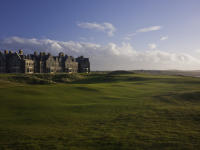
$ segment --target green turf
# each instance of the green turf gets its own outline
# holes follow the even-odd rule
[[[0,75],[0,150],[54,150],[58,149],[63,150],[118,150],[122,149],[126,150],[141,149],[163,150],[174,149],[199,149],[200,145],[200,78],[176,76],[154,75],[125,73],[121,74],[117,73],[115,74],[65,75],[64,74],[56,75],[22,75],[18,74],[14,75]]]

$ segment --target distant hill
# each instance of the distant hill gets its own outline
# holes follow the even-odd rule
[[[145,73],[159,75],[178,75],[187,76],[200,77],[200,70],[189,71],[181,70],[133,70],[133,72],[138,73]]]

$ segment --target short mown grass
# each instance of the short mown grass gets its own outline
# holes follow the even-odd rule
[[[116,150],[151,149],[155,150],[174,149],[199,149],[200,145],[200,79],[191,77],[174,76],[126,73],[112,73],[73,74],[69,75],[63,74],[36,74],[32,75],[14,74],[4,74],[0,75],[0,150],[52,150],[56,149],[77,150]]]

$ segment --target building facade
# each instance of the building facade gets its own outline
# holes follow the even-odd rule
[[[57,56],[53,56],[49,53],[47,54],[44,52],[40,52],[39,54],[36,52],[33,54],[24,55],[22,50],[17,51],[19,52],[14,52],[6,50],[3,52],[0,51],[0,73],[24,73],[28,74],[37,73],[75,73],[79,72],[82,73],[86,72],[86,73],[90,72],[90,63],[88,58],[84,58],[83,56],[79,57],[76,60],[74,57],[66,55],[62,52]]]

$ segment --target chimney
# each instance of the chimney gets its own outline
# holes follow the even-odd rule
[[[7,49],[6,51],[5,49],[4,54],[8,54],[9,53]]]
[[[37,56],[38,54],[36,50],[34,53],[34,56]]]
[[[63,51],[62,53],[61,51],[59,54],[59,57],[63,57],[64,55]]]
[[[19,55],[23,55],[23,50],[21,48],[19,51]]]

